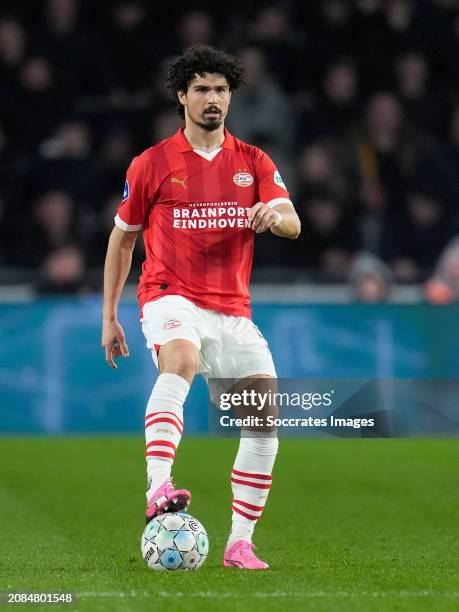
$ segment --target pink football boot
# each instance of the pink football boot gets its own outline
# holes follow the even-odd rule
[[[263,569],[267,569],[269,565],[257,558],[253,551],[254,545],[245,540],[239,540],[235,543],[226,549],[224,555],[224,567],[236,567],[242,569],[256,570]]]
[[[175,488],[170,478],[168,478],[151,496],[148,501],[146,515],[146,523],[148,524],[153,518],[166,512],[177,512],[186,510],[191,500],[191,493],[185,489],[175,489]]]

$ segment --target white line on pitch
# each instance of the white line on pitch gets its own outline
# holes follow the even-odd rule
[[[292,597],[314,598],[327,597],[367,597],[382,598],[394,596],[403,597],[438,597],[459,598],[459,592],[449,591],[440,592],[426,591],[412,591],[403,590],[399,591],[358,591],[354,592],[342,591],[308,591],[302,592],[284,591],[262,592],[253,592],[249,594],[253,597],[261,598]],[[183,592],[155,591],[153,595],[166,598],[173,597],[222,598],[241,597],[240,592],[201,591],[187,592]],[[86,592],[76,593],[76,597],[87,598],[129,598],[150,597],[154,592],[146,591],[132,591],[118,592],[114,591],[112,592]]]

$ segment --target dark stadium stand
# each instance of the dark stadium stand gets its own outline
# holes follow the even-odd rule
[[[274,158],[292,195],[304,225],[301,239],[286,246],[269,234],[257,238],[254,279],[285,280],[285,269],[297,282],[346,283],[355,272],[357,257],[370,255],[389,270],[394,283],[423,283],[430,277],[441,252],[458,232],[459,172],[459,9],[456,0],[340,0],[231,3],[231,9],[203,2],[188,8],[184,2],[174,5],[174,17],[156,12],[153,3],[127,0],[93,3],[75,0],[32,2],[5,0],[0,15],[0,283],[32,283],[39,293],[69,293],[99,290],[106,240],[124,181],[125,170],[134,155],[175,131],[181,122],[164,88],[163,79],[168,60],[189,44],[211,43],[239,54],[247,66],[251,83],[235,95],[227,126],[239,137],[259,145]],[[135,263],[140,264],[143,256],[140,244]]]

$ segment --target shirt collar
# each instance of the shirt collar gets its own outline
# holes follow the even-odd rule
[[[173,139],[177,146],[180,152],[192,151],[194,149],[189,142],[188,142],[183,133],[184,128],[180,128],[173,137]],[[222,145],[221,145],[223,149],[234,149],[234,138],[225,127],[224,131],[225,135],[225,139]]]

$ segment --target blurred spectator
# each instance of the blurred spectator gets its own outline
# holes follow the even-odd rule
[[[247,69],[248,86],[236,93],[231,101],[231,112],[228,117],[228,127],[241,139],[253,143],[257,137],[266,138],[281,149],[282,154],[289,158],[292,153],[294,122],[293,109],[287,96],[282,90],[271,78],[263,53],[255,47],[245,47],[240,51],[239,56]]]
[[[79,7],[78,0],[47,0],[46,5],[46,14],[49,26],[55,34],[57,36],[64,36],[74,31],[77,25],[77,18]]]
[[[356,0],[355,4],[356,4],[358,10],[364,15],[368,16],[376,14],[381,10],[383,0]]]
[[[297,261],[298,265],[317,272],[322,280],[337,281],[347,278],[352,255],[360,249],[360,240],[358,230],[353,220],[344,208],[331,194],[325,192],[308,198],[302,204],[299,212],[302,223],[302,240],[297,242]]]
[[[192,11],[185,14],[180,23],[177,31],[178,37],[177,46],[179,50],[193,45],[206,44],[211,45],[215,44],[216,34],[210,13],[199,11]]]
[[[408,49],[417,48],[421,50],[428,46],[428,37],[426,37],[429,27],[419,2],[414,0],[387,0],[383,5],[387,26],[387,30],[386,49],[388,53],[386,57],[392,64],[396,56]]]
[[[304,51],[302,47],[303,40],[295,25],[289,20],[286,10],[280,5],[271,4],[261,8],[252,24],[248,26],[248,35],[251,42],[262,50],[272,73],[276,80],[286,91],[295,91],[303,82],[305,66],[302,58]]]
[[[87,157],[91,149],[90,134],[87,125],[77,121],[72,121],[61,124],[52,138],[46,142],[42,149],[43,156],[49,159],[63,158],[72,159],[83,159]]]
[[[133,139],[127,128],[115,125],[104,130],[102,140],[99,145],[97,171],[99,187],[98,192],[98,197],[102,198],[112,191],[115,185],[123,186],[125,177],[126,170],[135,154],[134,144]]]
[[[21,24],[13,18],[7,18],[0,19],[0,77],[2,84],[2,91],[9,91],[5,88],[11,87],[14,83],[17,72],[24,58],[26,47],[27,36]],[[1,100],[2,106],[6,101],[2,96]]]
[[[383,244],[383,255],[385,260],[390,263],[397,279],[402,282],[418,282],[423,280],[427,271],[431,271],[441,250],[451,236],[451,227],[443,206],[431,193],[413,192],[409,195],[407,210],[389,218],[385,228]]]
[[[75,240],[75,206],[69,194],[61,191],[50,191],[40,197],[32,210],[32,217],[26,223],[23,216],[20,226],[15,229],[18,233],[16,244],[16,251],[12,253],[13,263],[25,267],[38,267],[44,260],[50,251]]]
[[[85,278],[85,261],[82,253],[80,249],[74,245],[70,244],[58,248],[50,252],[43,264],[40,271],[40,277],[35,288],[39,295],[55,294],[64,295],[71,295],[83,292],[87,292],[89,288],[86,283]]]
[[[60,89],[65,90],[75,107],[80,96],[102,91],[107,85],[107,79],[110,73],[106,68],[104,46],[99,44],[89,20],[82,27],[80,9],[80,2],[76,0],[46,0],[43,21],[35,30],[32,43],[38,54],[47,57],[53,64],[57,84]]]
[[[299,156],[298,173],[299,175],[298,196],[303,199],[314,193],[327,190],[342,198],[346,196],[346,187],[339,167],[335,162],[331,149],[326,143],[316,142],[303,148]]]
[[[383,262],[372,254],[365,252],[361,252],[355,257],[350,270],[349,277],[351,296],[353,300],[363,303],[378,303],[385,302],[389,299],[394,278],[390,268]]]
[[[459,212],[458,208],[459,196],[459,104],[451,111],[449,122],[447,140],[442,146],[419,157],[414,175],[414,182],[421,188],[437,194],[439,198],[443,200],[449,209],[454,230],[459,230]]]
[[[456,236],[446,247],[441,254],[432,276],[426,283],[424,287],[424,293],[427,300],[434,304],[447,304],[459,301],[459,236]]]
[[[308,37],[306,43],[306,53],[307,63],[305,67],[310,75],[311,79],[315,86],[320,82],[325,68],[338,57],[345,56],[352,54],[354,46],[352,20],[353,8],[350,0],[324,0],[316,3],[304,2],[297,2],[295,17],[298,23],[307,24]]]
[[[50,63],[45,57],[35,56],[29,58],[22,64],[17,83],[18,87],[15,99],[14,130],[15,136],[18,140],[23,151],[31,155],[37,155],[39,146],[44,138],[49,135],[63,111],[65,102],[57,91],[53,69]]]
[[[409,172],[411,168],[414,145],[405,128],[402,111],[398,100],[390,92],[378,92],[368,99],[361,128],[348,143],[348,173],[355,181],[361,205],[360,223],[362,230],[363,243],[366,249],[376,253],[380,253],[383,228],[387,217],[393,211],[402,210],[405,204],[405,193]],[[342,156],[346,159],[344,150]]]
[[[40,151],[42,158],[32,178],[34,191],[38,192],[54,188],[68,191],[74,197],[84,202],[96,197],[96,183],[95,164],[92,154],[92,137],[89,127],[86,123],[76,120],[70,120],[59,125],[51,138],[43,143]]]
[[[391,93],[381,92],[374,95],[369,99],[366,109],[363,128],[360,137],[358,154],[360,174],[363,182],[368,181],[374,182],[379,186],[381,195],[381,204],[383,208],[399,207],[403,201],[406,179],[412,158],[414,145],[406,133],[404,124],[402,110],[398,101]]]
[[[440,92],[433,93],[429,86],[430,68],[424,55],[411,50],[397,59],[395,66],[398,93],[406,115],[415,128],[431,138],[441,130],[443,115],[445,110]]]
[[[355,62],[348,58],[339,58],[331,63],[327,68],[322,83],[322,90],[320,95],[314,98],[302,119],[302,126],[301,131],[304,138],[343,137],[355,127],[359,111],[358,86],[358,74]]]
[[[107,43],[110,55],[114,81],[113,86],[115,90],[125,90],[134,92],[144,88],[152,71],[152,63],[155,59],[155,46],[152,40],[156,33],[152,28],[152,24],[147,22],[147,11],[143,2],[122,0],[113,3],[110,16],[111,19],[107,37]]]

